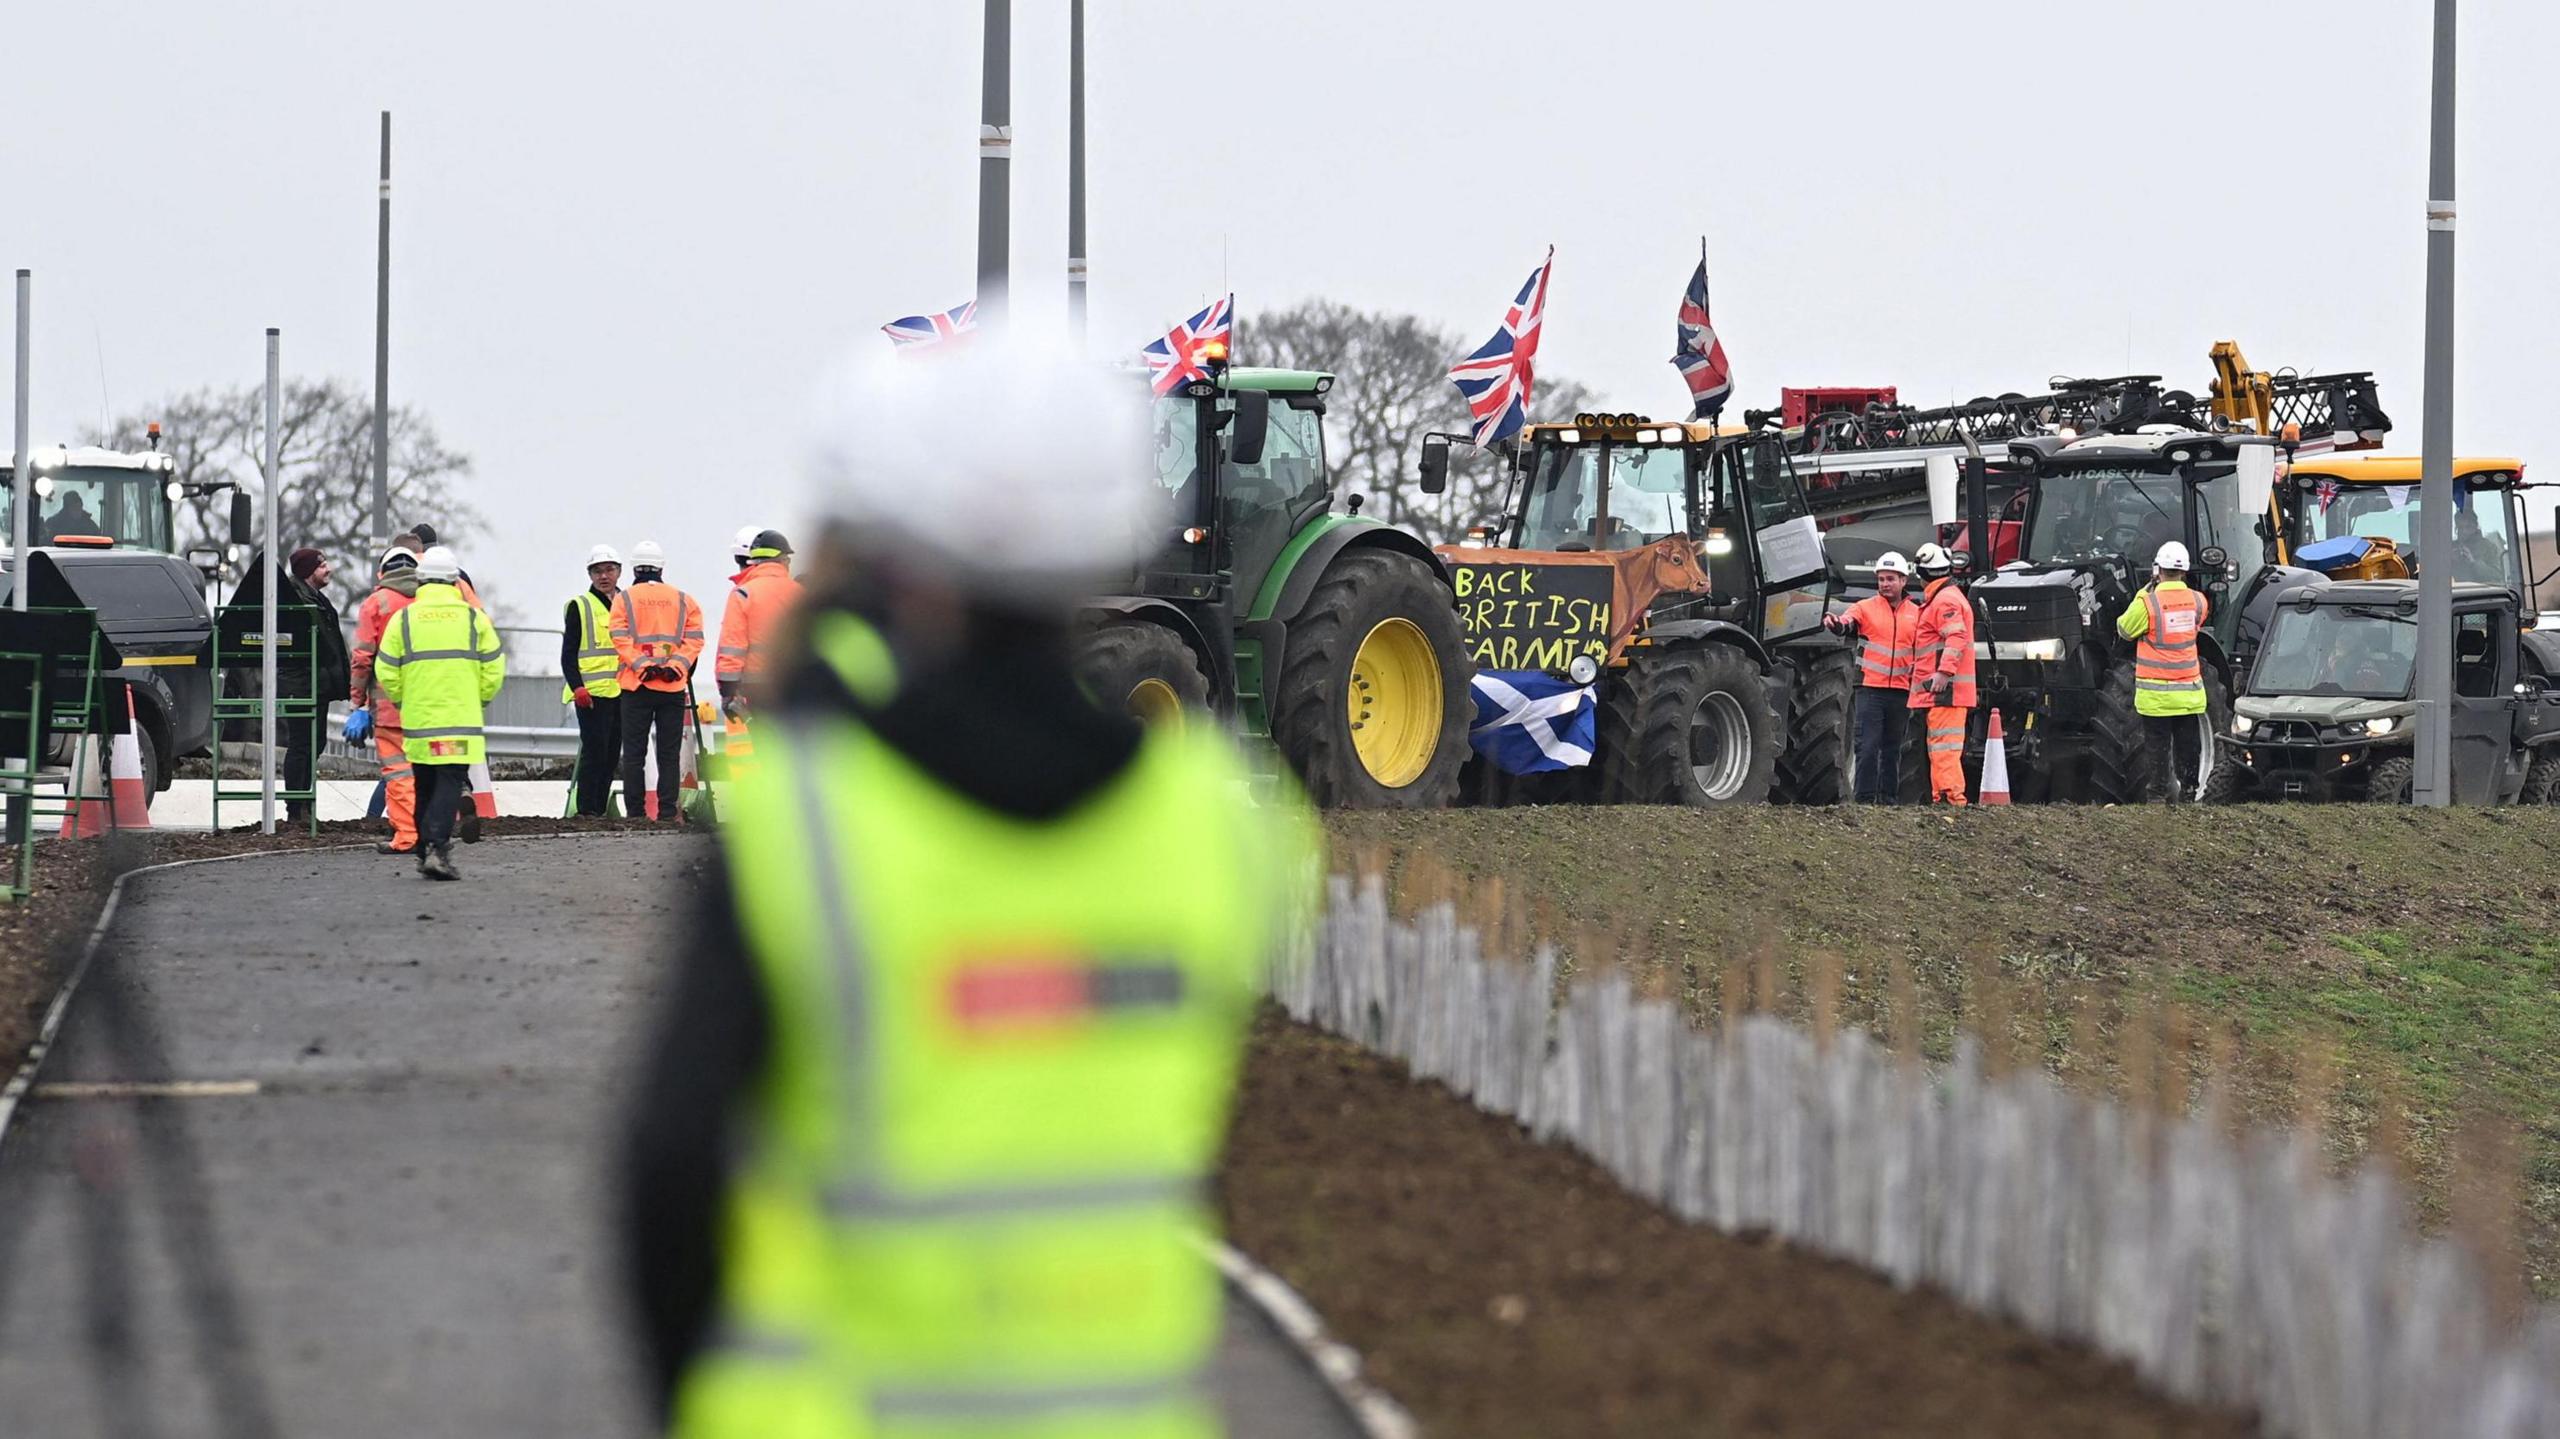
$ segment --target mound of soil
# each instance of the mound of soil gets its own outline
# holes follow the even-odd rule
[[[1766,1242],[1690,1225],[1634,1197],[1585,1159],[1529,1140],[1513,1123],[1481,1113],[1436,1084],[1414,1084],[1399,1066],[1266,1012],[1258,1024],[1220,1191],[1230,1237],[1304,1293],[1337,1333],[1361,1352],[1373,1380],[1411,1409],[1429,1433],[1451,1435],[2244,1435],[2254,1428],[2245,1417],[2178,1406],[2142,1390],[2128,1368],[1984,1318],[1931,1291],[1904,1292],[1868,1272]]]

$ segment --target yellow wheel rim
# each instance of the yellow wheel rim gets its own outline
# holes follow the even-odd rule
[[[1149,678],[1140,681],[1132,689],[1127,700],[1128,713],[1149,725],[1168,724],[1179,727],[1185,720],[1184,709],[1177,691],[1162,679]]]
[[[1381,786],[1400,789],[1423,777],[1439,745],[1443,705],[1442,677],[1429,637],[1409,619],[1389,618],[1376,625],[1362,640],[1352,660],[1347,712],[1355,751],[1366,773]]]

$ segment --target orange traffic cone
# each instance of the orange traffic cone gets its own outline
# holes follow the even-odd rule
[[[113,813],[106,776],[100,770],[98,736],[83,734],[72,737],[73,753],[65,778],[68,807],[61,833],[64,838],[98,838],[113,826]]]
[[[128,729],[113,739],[110,766],[112,801],[112,822],[117,829],[146,830],[152,828],[149,812],[150,787],[142,773],[137,732],[138,718],[129,687],[127,691]]]
[[[2001,713],[1996,707],[1990,711],[1978,799],[1978,804],[2005,806],[2011,804],[2010,783],[2006,760]]]
[[[698,774],[700,758],[697,736],[698,726],[688,724],[682,732],[680,756],[679,807],[676,819],[682,819],[692,808],[693,793],[698,787]]]
[[[498,813],[494,784],[486,761],[470,766],[471,801],[475,815],[484,821],[495,819]]]

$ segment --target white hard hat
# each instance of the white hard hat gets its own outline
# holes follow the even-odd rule
[[[2192,568],[2189,552],[2183,542],[2172,540],[2161,545],[2155,557],[2155,566],[2163,570],[2186,571]]]
[[[392,546],[384,551],[377,565],[377,573],[390,573],[396,570],[414,569],[418,559],[417,553],[404,546]]]
[[[762,526],[748,525],[740,528],[733,539],[733,555],[743,558],[754,546],[754,541],[762,531]]]
[[[881,352],[846,364],[829,377],[822,395],[809,471],[819,511],[844,523],[853,542],[935,570],[965,591],[1045,607],[1065,603],[1162,544],[1167,488],[1156,480],[1146,443],[1150,398],[1139,378],[1032,352],[1018,343],[974,346],[922,362]]]
[[[1944,574],[1953,571],[1953,561],[1948,551],[1941,545],[1935,542],[1927,542],[1916,551],[1915,566],[1921,574]]]
[[[664,550],[655,540],[643,540],[633,547],[630,563],[633,568],[664,568]]]
[[[451,548],[443,545],[432,545],[419,557],[418,572],[422,580],[454,581],[460,577],[460,568],[457,556]]]
[[[596,566],[606,564],[622,564],[621,554],[609,544],[598,544],[592,548],[587,566],[591,569]]]
[[[1899,552],[1888,551],[1877,559],[1873,567],[1876,573],[1894,572],[1908,576],[1910,572],[1909,564]]]

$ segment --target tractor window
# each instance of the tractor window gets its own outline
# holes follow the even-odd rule
[[[2418,485],[2340,484],[2331,478],[2305,477],[2298,483],[2303,493],[2295,508],[2293,544],[2347,536],[2390,538],[2405,557],[2417,555],[2423,510]],[[2456,580],[2521,588],[2521,561],[2509,522],[2508,491],[2497,487],[2474,488],[2457,480],[2452,569]]]
[[[1611,450],[1607,532],[1596,547],[1606,550],[1631,550],[1674,535],[1686,534],[1686,452],[1680,448],[1628,446]]]
[[[2325,604],[2311,607],[2285,606],[2279,609],[2253,673],[2251,692],[2264,695],[2312,695],[2394,699],[2408,696],[2416,654],[2417,632],[2415,613],[2373,606]]]
[[[38,484],[50,493],[34,494],[30,542],[49,545],[62,536],[105,536],[121,547],[168,552],[172,547],[167,522],[168,507],[163,494],[165,478],[160,472],[106,467],[77,467],[38,477]],[[0,486],[0,536],[12,532],[13,487]]]
[[[2202,565],[2201,549],[2220,546],[2228,556],[2225,575],[2197,573],[2191,578],[2200,585],[2209,586],[2220,580],[2228,585],[2216,601],[2216,610],[2229,609],[2232,622],[2238,618],[2237,597],[2246,595],[2257,574],[2267,567],[2267,546],[2262,536],[2263,517],[2241,506],[2236,469],[2221,474],[2198,485],[2197,510],[2196,564]],[[2227,627],[2219,631],[2226,636],[2233,632]],[[2141,561],[2147,567],[2149,555]]]
[[[1327,495],[1320,413],[1275,403],[1271,408],[1261,461],[1251,466],[1227,465],[1221,491],[1222,516],[1228,537],[1232,567],[1244,592],[1251,594],[1298,526],[1323,503]]]
[[[1569,546],[1587,549],[1591,546],[1593,525],[1599,514],[1598,476],[1601,453],[1598,448],[1552,445],[1539,448],[1534,461],[1519,547],[1526,549],[1554,551]]]
[[[1196,482],[1198,471],[1198,446],[1199,402],[1186,397],[1158,398],[1151,410],[1151,435],[1157,484],[1169,493],[1178,494]]]
[[[2103,558],[2119,560],[2138,570],[2147,569],[2161,544],[2182,537],[2182,481],[2172,472],[2110,467],[2064,469],[2041,477],[2035,487],[2023,557],[2041,564]]]

